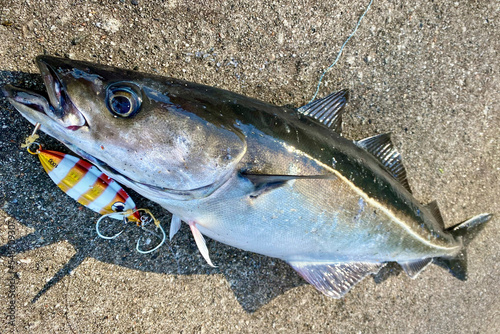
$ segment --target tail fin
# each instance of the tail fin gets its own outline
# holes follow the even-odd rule
[[[455,277],[463,281],[467,280],[467,263],[466,248],[473,238],[483,229],[485,225],[484,223],[490,220],[493,214],[480,214],[457,225],[451,227],[446,230],[454,236],[456,240],[462,239],[463,243],[463,247],[460,253],[455,258],[435,258],[434,263],[446,269]]]

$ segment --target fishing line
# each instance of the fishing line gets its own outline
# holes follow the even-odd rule
[[[348,41],[353,37],[360,25],[362,20],[367,13],[371,6],[374,0],[370,0],[370,2],[367,7],[365,11],[361,16],[358,22],[353,31],[346,40],[341,47],[341,48],[334,62],[324,71],[320,77],[316,90],[312,98],[308,103],[310,103],[314,101],[318,93],[323,79],[327,72],[329,72],[333,66],[335,66],[339,59],[342,54],[344,48]]]

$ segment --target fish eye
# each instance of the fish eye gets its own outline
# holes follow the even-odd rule
[[[129,118],[134,116],[139,110],[142,102],[137,91],[140,90],[136,87],[122,83],[110,85],[107,89],[107,106],[110,111],[115,115],[125,118]]]

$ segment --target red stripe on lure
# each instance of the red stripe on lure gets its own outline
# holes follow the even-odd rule
[[[53,181],[68,195],[79,203],[103,215],[111,214],[109,217],[117,219],[123,219],[123,214],[112,215],[112,213],[133,210],[134,212],[127,217],[131,221],[141,225],[141,218],[134,202],[118,183],[103,173],[96,167],[85,161],[71,155],[49,150],[44,150],[40,147],[34,152],[30,151],[30,153],[37,154],[43,167]]]

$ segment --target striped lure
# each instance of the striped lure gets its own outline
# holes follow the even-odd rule
[[[46,150],[36,141],[39,137],[36,133],[40,127],[40,123],[37,123],[33,132],[20,147],[26,147],[30,154],[37,155],[44,169],[52,180],[68,195],[79,203],[102,215],[96,223],[96,232],[102,239],[113,239],[120,235],[122,231],[110,237],[103,235],[99,230],[99,222],[106,217],[127,221],[131,221],[142,227],[152,221],[161,232],[161,242],[152,249],[144,250],[140,249],[140,238],[137,242],[136,249],[138,253],[147,254],[153,252],[164,244],[166,235],[159,222],[148,209],[137,209],[133,200],[118,183],[102,172],[98,168],[87,162],[71,155],[55,151]],[[142,216],[139,211],[144,212]]]
[[[79,203],[102,215],[108,215],[109,218],[121,219],[125,216],[119,213],[130,209],[133,213],[126,217],[127,219],[138,224],[141,224],[141,218],[132,199],[117,182],[110,178],[96,167],[85,161],[71,155],[49,150],[44,150],[40,147],[36,152],[43,167],[53,181],[69,196],[74,199]]]

